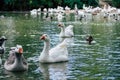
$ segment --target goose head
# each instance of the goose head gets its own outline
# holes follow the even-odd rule
[[[50,37],[46,34],[43,34],[40,38],[40,40],[43,40],[47,42],[50,41]]]
[[[16,47],[11,47],[10,52],[11,53],[15,55],[15,58],[19,60],[23,54],[23,49],[21,45],[16,45]]]
[[[5,36],[1,36],[0,39],[1,40],[7,40]]]
[[[64,26],[64,24],[62,23],[58,23],[58,27],[60,28],[63,28]]]
[[[22,55],[23,53],[23,49],[21,45],[18,45],[15,47],[11,49],[15,52],[13,53],[16,53],[17,58],[18,57]]]
[[[6,41],[7,40],[5,36],[1,36],[0,39],[0,46],[2,46],[5,40]]]

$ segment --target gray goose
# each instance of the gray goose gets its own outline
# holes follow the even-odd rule
[[[23,55],[23,49],[21,45],[17,45],[16,47],[12,47],[9,53],[9,57],[8,58],[5,62],[4,64],[4,68],[9,71],[24,71],[28,70],[28,64],[26,60]]]

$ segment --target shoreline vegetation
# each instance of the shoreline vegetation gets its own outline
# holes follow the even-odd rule
[[[44,8],[48,8],[46,9],[51,8],[57,8],[57,6],[67,7],[65,6],[67,6],[71,8],[72,9],[74,9],[75,4],[77,4],[78,9],[82,9],[84,4],[86,5],[84,6],[90,6],[95,7],[100,6],[99,3],[99,1],[103,1],[101,0],[1,0],[0,2],[1,8],[0,6],[0,11],[4,11],[2,12],[7,11],[11,11],[15,12],[18,11],[22,12],[20,11],[26,11],[24,12],[29,11],[33,9],[41,8],[42,11]],[[112,6],[118,8],[120,8],[120,0],[112,0]]]

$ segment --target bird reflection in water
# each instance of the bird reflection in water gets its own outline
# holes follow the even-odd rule
[[[63,62],[61,63],[48,64],[44,64],[40,63],[39,66],[40,71],[42,72],[45,80],[51,80],[49,79],[56,80],[67,80],[66,71],[67,73],[67,62]]]

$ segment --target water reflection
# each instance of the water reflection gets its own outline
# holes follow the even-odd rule
[[[39,69],[42,73],[44,77],[44,80],[67,80],[67,74],[66,76],[67,70],[67,64],[69,63],[65,62],[64,63],[60,63],[50,64],[41,64],[40,62],[39,67]]]
[[[24,76],[28,73],[26,72],[10,72],[6,70],[4,70],[5,79],[6,78],[10,80],[14,80],[19,79],[17,80],[21,79],[19,80],[25,80],[26,77]]]

